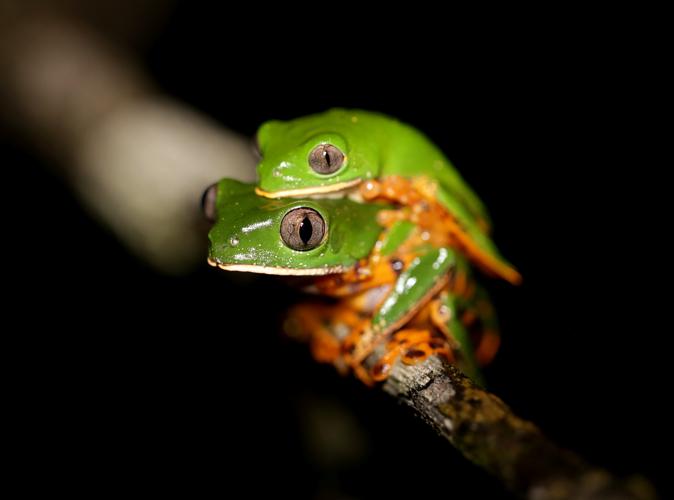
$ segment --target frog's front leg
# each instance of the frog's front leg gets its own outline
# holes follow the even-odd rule
[[[491,301],[485,290],[476,283],[472,282],[465,292],[456,296],[456,302],[461,322],[467,331],[468,341],[475,346],[475,360],[479,366],[484,366],[492,361],[500,345],[500,337],[498,321]]]
[[[398,358],[407,365],[423,361],[432,354],[440,356],[453,363],[475,382],[482,383],[482,377],[479,368],[493,358],[499,343],[498,330],[493,324],[489,325],[493,317],[483,315],[489,310],[478,311],[476,307],[480,302],[473,301],[467,302],[465,298],[455,294],[448,286],[433,298],[414,319],[409,328],[396,332],[387,343],[386,350],[372,369],[371,376],[374,381],[384,381]]]
[[[450,272],[456,263],[457,257],[453,250],[444,247],[433,249],[415,258],[406,270],[401,273],[394,285],[375,312],[370,323],[360,331],[354,331],[345,343],[345,359],[360,379],[369,384],[373,380],[383,380],[388,375],[387,366],[393,366],[386,361],[403,355],[403,360],[410,363],[420,361],[433,353],[449,353],[448,342],[441,336],[434,335],[432,327],[420,329],[402,329],[448,284]],[[385,345],[382,361],[374,373],[364,368],[364,364],[378,346],[390,339]]]

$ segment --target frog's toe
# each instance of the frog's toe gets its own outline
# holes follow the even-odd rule
[[[387,344],[385,352],[374,365],[371,370],[372,379],[376,381],[383,381],[387,379],[393,367],[398,360],[407,365],[413,365],[422,362],[432,355],[440,356],[450,362],[454,360],[452,351],[447,339],[437,336],[429,330],[407,329],[397,332]]]

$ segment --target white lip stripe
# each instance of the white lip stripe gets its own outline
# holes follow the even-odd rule
[[[344,272],[344,266],[335,266],[322,268],[306,269],[293,269],[242,264],[230,264],[232,265],[214,264],[218,267],[224,270],[230,271],[249,272],[261,274],[296,276],[317,276]],[[212,266],[213,264],[209,258],[209,262]]]
[[[256,194],[268,198],[272,198],[291,197],[336,192],[350,188],[360,184],[361,179],[354,179],[354,180],[327,186],[323,186],[297,189],[272,192],[268,192],[256,187],[255,190]]]

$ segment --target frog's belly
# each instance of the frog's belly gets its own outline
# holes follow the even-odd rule
[[[385,300],[392,287],[387,284],[365,290],[355,294],[350,298],[346,300],[353,309],[365,314],[373,314]]]
[[[382,304],[392,287],[391,283],[377,286],[370,286],[366,283],[347,283],[333,289],[319,289],[313,284],[302,287],[302,290],[307,293],[342,299],[339,302],[352,310],[364,314],[372,314]]]

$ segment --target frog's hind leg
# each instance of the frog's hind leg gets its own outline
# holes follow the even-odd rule
[[[484,366],[492,361],[500,345],[499,327],[494,309],[485,290],[478,285],[473,279],[466,275],[465,279],[453,280],[449,287],[441,293],[435,309],[431,311],[431,316],[435,325],[440,329],[445,325],[445,332],[451,335],[457,345],[452,344],[455,349],[456,364],[460,368],[476,382],[483,383],[479,367]]]
[[[430,315],[433,325],[441,331],[448,337],[448,341],[455,353],[454,358],[455,364],[474,381],[481,383],[482,379],[479,369],[470,334],[463,321],[463,316],[461,306],[462,300],[448,289],[444,289],[436,300],[432,302]]]
[[[475,219],[474,215],[469,213],[464,205],[443,186],[425,177],[409,179],[394,175],[377,180],[369,180],[360,186],[360,195],[367,201],[378,199],[396,203],[409,208],[409,214],[399,210],[400,217],[407,217],[426,231],[430,238],[439,240],[432,243],[438,246],[450,245],[459,248],[478,266],[487,273],[504,279],[513,284],[521,283],[521,275],[500,253],[488,235],[486,220]]]
[[[498,320],[493,306],[487,293],[483,288],[474,283],[471,292],[471,296],[466,298],[460,298],[459,303],[461,310],[461,321],[467,330],[470,338],[475,346],[475,356],[477,363],[481,366],[487,365],[492,361],[496,354],[500,345],[500,336]]]
[[[516,285],[520,283],[522,278],[518,271],[500,253],[495,245],[489,237],[481,228],[480,224],[467,214],[461,204],[441,187],[437,191],[437,200],[446,210],[446,216],[442,219],[446,232],[452,235],[456,245],[469,257],[471,261],[488,274],[505,280],[512,284]]]
[[[385,342],[385,347],[382,362],[375,365],[375,370],[371,374],[373,380],[384,380],[388,375],[392,362],[401,357],[404,362],[419,362],[433,353],[443,353],[449,356],[451,351],[443,334],[436,335],[430,322],[421,323],[417,330],[415,322],[416,317],[422,315],[429,302],[443,289],[447,286],[451,272],[456,263],[456,254],[450,248],[435,248],[414,259],[406,270],[400,274],[395,284],[373,315],[371,324],[362,332],[349,355],[348,361],[358,377],[365,381],[368,370],[362,368],[369,357]]]

